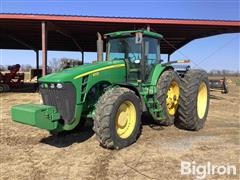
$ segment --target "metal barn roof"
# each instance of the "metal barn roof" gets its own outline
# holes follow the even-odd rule
[[[170,54],[172,53],[189,42],[195,39],[226,33],[235,33],[240,32],[240,21],[212,20],[176,19],[160,18],[147,18],[125,17],[111,17],[89,16],[76,16],[62,15],[40,14],[6,14],[0,13],[0,49],[31,49],[40,50],[42,49],[41,36],[42,33],[41,28],[41,24],[43,21],[47,22],[48,36],[48,44],[47,46],[48,50],[75,51],[79,51],[78,45],[86,52],[96,52],[96,32],[103,34],[116,31],[125,30],[131,30],[145,28],[149,26],[156,32],[162,34],[167,41],[162,41],[161,50],[162,53]]]

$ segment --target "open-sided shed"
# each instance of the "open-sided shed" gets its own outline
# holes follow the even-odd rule
[[[179,19],[157,18],[110,17],[88,16],[81,16],[32,14],[6,14],[0,13],[0,49],[30,49],[36,51],[37,69],[39,66],[39,50],[42,50],[42,57],[43,75],[46,75],[47,57],[47,50],[66,51],[81,51],[83,60],[83,52],[96,52],[96,33],[99,32],[103,34],[115,31],[124,30],[129,30],[145,28],[149,27],[155,31],[163,35],[165,40],[161,43],[161,52],[169,55],[189,42],[195,39],[226,33],[235,33],[240,32],[240,21],[212,20]]]

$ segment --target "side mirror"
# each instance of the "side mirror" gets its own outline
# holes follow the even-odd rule
[[[137,32],[135,35],[135,44],[141,44],[142,43],[143,35],[141,32]]]

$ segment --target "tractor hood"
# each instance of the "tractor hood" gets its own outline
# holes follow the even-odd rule
[[[66,69],[62,71],[50,74],[43,77],[38,80],[41,82],[67,82],[75,80],[80,78],[86,75],[95,73],[96,72],[104,70],[110,68],[110,67],[119,66],[125,65],[123,60],[117,60],[113,61],[104,61],[98,62],[91,64],[87,64],[71,68]]]

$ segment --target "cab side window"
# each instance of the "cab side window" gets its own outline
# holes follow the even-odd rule
[[[148,80],[148,78],[153,68],[156,64],[160,62],[160,49],[159,40],[151,37],[145,37],[145,44],[144,42],[145,50],[145,72],[146,76],[145,79]]]

